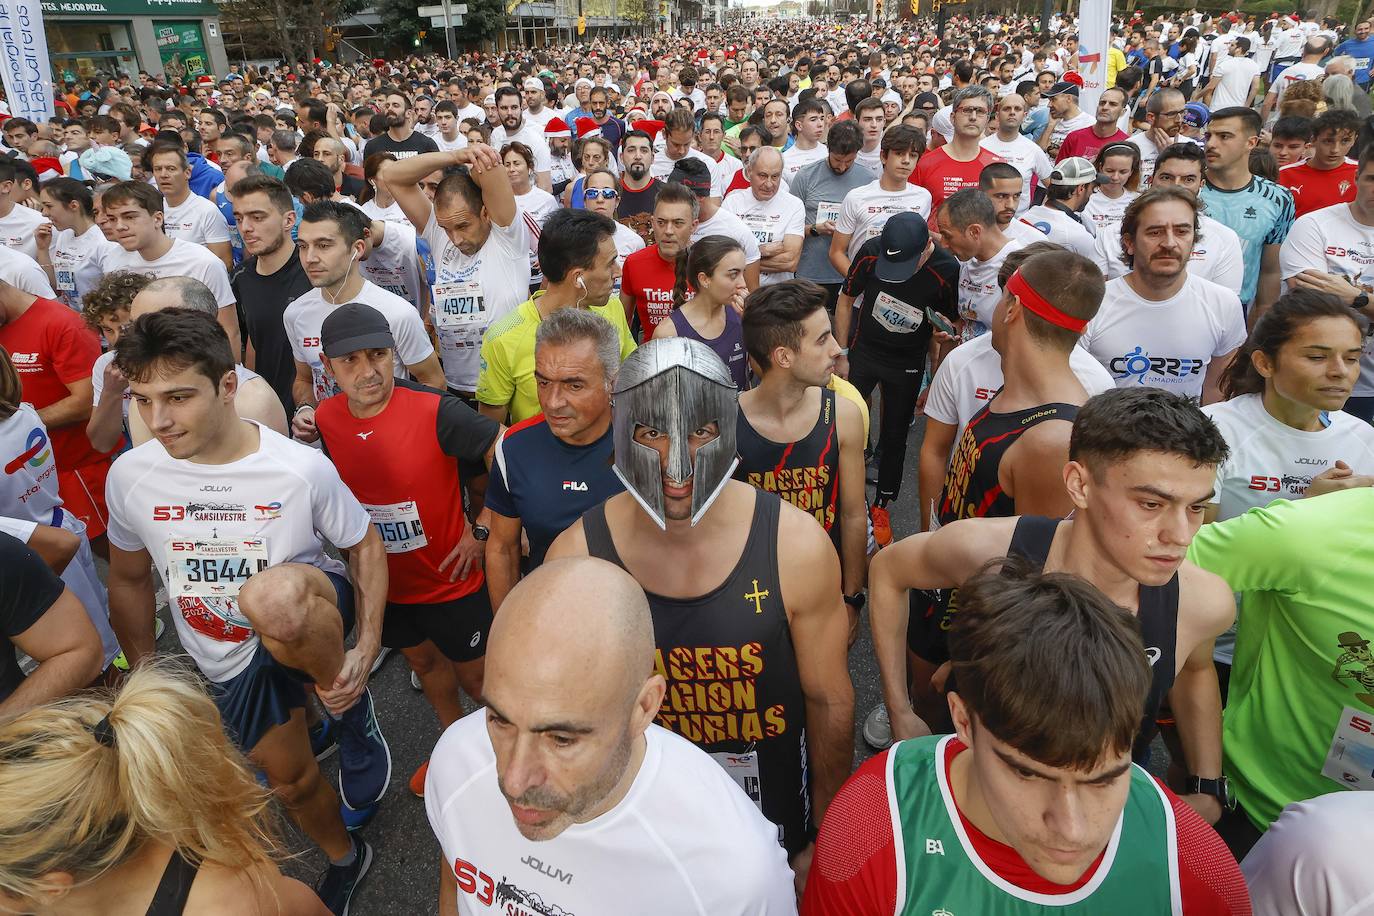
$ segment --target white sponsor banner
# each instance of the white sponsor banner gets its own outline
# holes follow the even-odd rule
[[[1095,112],[1098,99],[1106,87],[1107,65],[1110,38],[1109,34],[1111,0],[1082,0],[1079,21],[1079,71],[1085,82],[1080,92],[1079,107],[1090,114]]]
[[[0,50],[3,54],[2,70],[3,84],[11,115],[42,123],[53,116],[54,110],[49,58],[40,0],[0,0]]]

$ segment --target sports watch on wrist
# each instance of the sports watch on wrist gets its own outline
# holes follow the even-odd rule
[[[1232,793],[1227,777],[1223,776],[1215,778],[1203,778],[1189,774],[1185,782],[1185,794],[1200,794],[1212,796],[1217,799],[1225,810],[1234,810],[1236,806],[1236,799]]]
[[[852,607],[857,611],[861,611],[866,606],[866,595],[862,590],[852,595],[842,595],[843,602]]]
[[[1370,295],[1365,292],[1361,292],[1351,301],[1351,307],[1357,310],[1361,310],[1368,306],[1370,302]]]
[[[471,526],[473,538],[480,542],[484,542],[488,540],[490,532],[489,527],[474,523]]]

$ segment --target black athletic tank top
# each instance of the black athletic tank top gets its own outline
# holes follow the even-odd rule
[[[941,525],[964,518],[1007,517],[1014,513],[1014,502],[1003,490],[999,482],[999,466],[1004,455],[1020,436],[1033,427],[1049,420],[1075,420],[1078,408],[1075,404],[1052,403],[1007,413],[993,413],[991,400],[968,423],[958,443],[948,469],[939,508],[938,519]]]
[[[713,755],[779,829],[779,838],[790,855],[804,848],[813,835],[805,731],[805,706],[778,574],[777,544],[780,501],[776,495],[757,492],[747,543],[734,569],[717,589],[695,598],[674,598],[648,593],[656,640],[656,670],[666,678],[667,690],[657,721]],[[603,502],[581,516],[589,554],[624,567],[607,526]]]
[[[759,489],[775,494],[814,516],[828,532],[838,552],[840,548],[840,527],[838,523],[839,457],[836,393],[828,388],[822,388],[820,409],[816,423],[806,437],[796,442],[779,443],[763,437],[750,424],[743,409],[738,412],[736,443],[739,461],[733,477]]]
[[[1137,617],[1152,673],[1152,679],[1140,730],[1133,747],[1133,759],[1143,764],[1148,758],[1150,744],[1157,730],[1156,719],[1162,702],[1173,684],[1175,676],[1179,579],[1177,573],[1163,586],[1139,586]],[[1043,567],[1060,520],[1036,516],[1023,516],[1018,520],[1008,551],[1009,555],[1022,558]]]
[[[147,916],[182,916],[198,871],[199,866],[185,860],[178,851],[174,849],[168,861],[147,912]]]

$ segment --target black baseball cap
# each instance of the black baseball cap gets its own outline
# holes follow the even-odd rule
[[[688,156],[678,161],[674,166],[668,178],[669,182],[679,182],[691,190],[699,197],[710,197],[712,188],[712,179],[710,170],[706,163],[692,156]]]
[[[1064,94],[1071,95],[1076,98],[1080,96],[1080,91],[1079,86],[1074,83],[1066,81],[1061,81],[1054,84],[1051,89],[1042,94],[1046,98],[1054,97]]]
[[[353,302],[338,307],[325,318],[321,332],[321,344],[325,357],[336,358],[359,350],[383,348],[394,349],[395,341],[386,318],[375,308],[360,302]]]
[[[929,228],[924,218],[912,211],[893,215],[884,226],[879,241],[880,250],[876,268],[876,276],[883,282],[899,283],[910,279],[917,269],[920,260],[930,241]]]

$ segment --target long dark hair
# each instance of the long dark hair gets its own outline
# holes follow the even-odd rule
[[[673,291],[673,309],[680,308],[686,301],[691,282],[701,273],[712,274],[724,256],[735,251],[743,252],[742,246],[734,239],[720,234],[705,237],[685,248],[678,256],[675,263],[675,285]]]
[[[1312,321],[1327,317],[1346,318],[1364,335],[1365,320],[1332,295],[1304,289],[1290,291],[1275,301],[1259,319],[1245,344],[1240,348],[1227,368],[1221,382],[1222,395],[1228,400],[1242,395],[1264,393],[1265,381],[1253,364],[1253,353],[1262,352],[1274,363],[1280,348],[1294,337],[1300,327]]]

